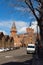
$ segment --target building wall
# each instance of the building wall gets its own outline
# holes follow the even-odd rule
[[[9,35],[5,35],[1,33],[0,34],[0,48],[5,48],[10,47],[8,48],[13,47],[27,46],[29,43],[35,43],[37,35],[35,33],[34,35],[34,30],[31,28],[32,29],[28,28],[26,30],[27,32],[23,34],[17,34],[17,32],[13,32],[13,30],[10,35],[9,37]],[[11,42],[11,38],[13,38],[12,40]],[[7,38],[7,42],[6,40]]]
[[[34,29],[30,28],[26,28],[26,30],[27,32],[23,34],[17,34],[17,32],[14,32],[18,30],[14,29],[10,30],[12,31],[11,34],[13,36],[14,42],[14,47],[17,46],[24,46],[25,45],[26,46],[30,43],[35,43],[35,38],[34,33]]]
[[[0,48],[7,48],[14,47],[14,42],[13,38],[8,35],[0,34]],[[12,42],[11,39],[10,38],[12,38]],[[1,33],[2,33],[2,32],[1,31]],[[10,41],[11,41],[11,42],[10,43]]]

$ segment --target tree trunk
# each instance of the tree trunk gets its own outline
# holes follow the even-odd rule
[[[39,22],[40,34],[41,41],[43,44],[43,3],[40,8],[40,12],[42,12],[38,15],[40,15],[40,22]]]

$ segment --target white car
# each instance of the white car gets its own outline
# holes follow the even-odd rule
[[[4,50],[4,48],[0,48],[0,52],[3,52]]]
[[[35,44],[28,44],[27,49],[27,54],[30,53],[35,53]]]

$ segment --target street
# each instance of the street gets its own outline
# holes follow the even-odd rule
[[[34,54],[28,54],[26,53],[26,49],[27,48],[23,47],[22,48],[10,51],[0,53],[0,65],[43,65],[43,58],[38,58],[38,55],[36,54],[32,55]],[[41,56],[41,55],[40,54],[40,56]]]
[[[23,47],[23,48],[18,49],[10,51],[0,53],[0,65],[1,65],[11,62],[16,62],[21,63],[26,61],[27,60],[31,60],[32,58],[32,54],[27,54],[26,52],[26,48]],[[25,64],[25,63],[24,62],[24,64]]]

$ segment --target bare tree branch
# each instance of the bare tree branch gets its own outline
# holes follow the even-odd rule
[[[30,0],[29,1],[29,2],[26,0],[25,1],[25,2],[28,6],[32,12],[38,22],[39,20],[39,19],[35,13],[35,11],[32,4]],[[30,2],[30,6],[29,4]]]
[[[41,11],[37,8],[34,9],[37,10],[41,15]]]

